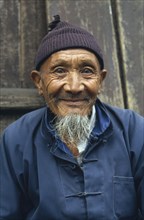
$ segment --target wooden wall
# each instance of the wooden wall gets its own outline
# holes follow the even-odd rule
[[[108,71],[108,75],[105,81],[103,90],[100,96],[103,101],[120,107],[131,108],[144,116],[144,56],[144,0],[0,0],[0,80],[0,105],[1,111],[0,120],[0,130],[2,131],[6,126],[24,113],[40,107],[44,105],[43,101],[39,96],[32,83],[30,77],[30,73],[34,66],[34,59],[39,44],[42,38],[47,32],[47,24],[51,20],[53,15],[58,14],[62,17],[60,18],[84,27],[95,35],[103,51],[105,63],[105,67]]]

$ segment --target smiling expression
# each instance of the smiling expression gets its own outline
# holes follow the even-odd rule
[[[102,84],[102,82],[106,75],[106,70],[101,70],[98,60],[94,54],[86,50],[82,49],[69,49],[67,50],[62,50],[55,53],[50,56],[42,65],[39,72],[35,70],[31,73],[32,78],[39,91],[40,94],[43,95],[46,102],[51,110],[55,115],[62,116],[69,114],[89,115],[91,111],[92,107],[96,100],[97,96]]]

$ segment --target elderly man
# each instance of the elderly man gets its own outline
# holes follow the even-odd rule
[[[122,219],[129,220],[136,220],[144,219],[144,119],[137,114],[129,110],[124,110],[110,106],[101,102],[97,97],[100,91],[102,84],[107,72],[104,68],[103,58],[99,47],[94,37],[90,33],[85,30],[65,22],[60,21],[59,16],[55,16],[55,20],[49,25],[49,31],[40,44],[36,58],[35,67],[31,74],[32,79],[38,89],[39,94],[43,96],[46,102],[47,106],[41,109],[28,113],[12,124],[4,131],[0,147],[1,153],[0,220],[118,220]]]

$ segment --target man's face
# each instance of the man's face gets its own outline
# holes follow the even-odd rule
[[[36,85],[39,91],[39,93],[43,95],[46,102],[53,113],[58,116],[65,116],[69,114],[90,115],[92,107],[95,102],[103,80],[106,74],[106,70],[100,70],[100,66],[98,61],[95,55],[87,50],[81,49],[69,49],[67,50],[62,50],[51,55],[42,65],[40,69],[40,72],[32,71],[32,78]]]

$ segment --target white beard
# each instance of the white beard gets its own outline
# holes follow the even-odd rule
[[[90,132],[90,118],[89,120],[88,116],[84,116],[73,114],[65,116],[62,117],[58,117],[55,122],[54,128],[55,128],[58,135],[61,139],[63,141],[66,143],[73,144],[76,146],[77,146],[79,142],[84,141],[85,141],[88,139]]]

